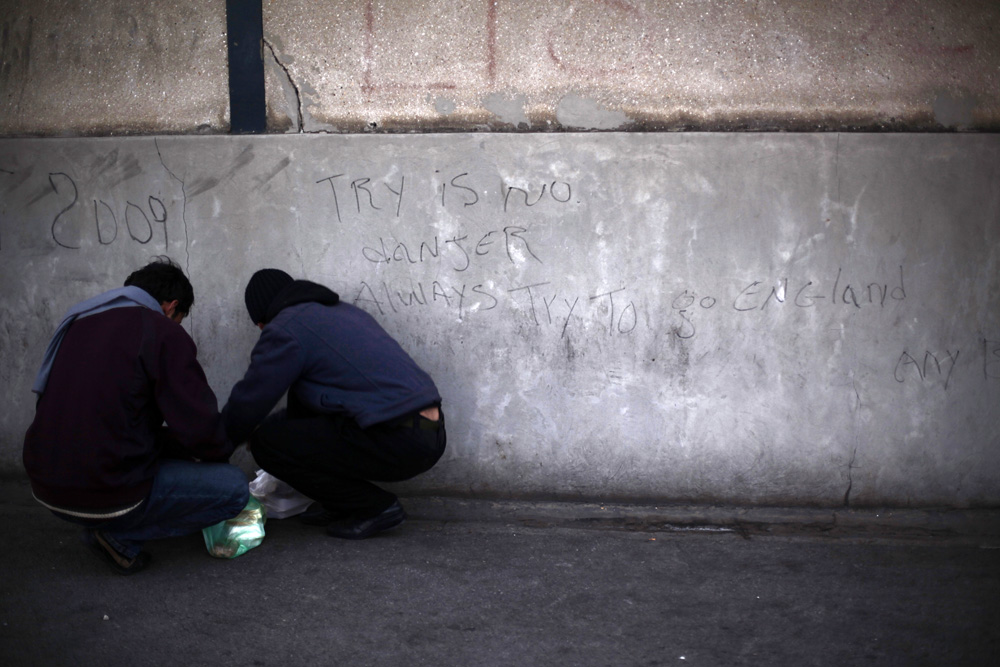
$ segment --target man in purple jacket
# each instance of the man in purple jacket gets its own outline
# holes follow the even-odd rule
[[[94,297],[71,308],[53,336],[32,390],[38,394],[35,417],[24,438],[23,460],[35,498],[59,518],[83,525],[85,542],[119,574],[131,574],[145,568],[151,557],[141,548],[146,540],[189,534],[239,514],[248,500],[247,478],[239,468],[225,463],[235,448],[225,436],[216,399],[197,360],[195,344],[180,324],[193,303],[193,288],[181,269],[164,257],[131,274],[123,287]]]
[[[292,278],[282,270],[264,268],[253,275],[244,294],[251,320],[262,330],[244,377],[233,389],[223,413],[229,438],[236,443],[249,439],[251,453],[262,468],[316,501],[303,517],[308,524],[325,525],[328,535],[348,539],[363,539],[399,525],[407,517],[396,496],[371,482],[406,480],[431,468],[441,456],[446,446],[444,415],[440,408],[441,398],[432,380],[367,312],[340,301],[338,295],[322,285]],[[287,409],[268,415],[287,391]]]

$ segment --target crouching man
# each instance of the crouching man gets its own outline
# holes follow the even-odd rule
[[[263,269],[252,275],[244,295],[251,321],[262,330],[244,377],[233,389],[223,413],[229,438],[238,443],[249,438],[250,451],[260,467],[316,501],[302,518],[308,523],[326,526],[328,535],[348,539],[363,539],[399,525],[407,517],[397,497],[371,482],[406,480],[431,468],[445,451],[446,439],[441,399],[433,381],[367,312],[339,301],[338,295],[320,284],[294,279],[278,269]],[[287,390],[287,409],[268,416]]]
[[[54,334],[33,387],[38,396],[35,417],[24,439],[23,460],[35,498],[61,519],[84,525],[84,541],[120,575],[140,572],[151,560],[142,548],[145,541],[188,534],[237,515],[248,501],[247,477],[240,469],[226,462],[235,447],[226,439],[216,399],[196,358],[196,345],[180,325],[193,303],[193,288],[181,269],[165,258],[132,273],[121,287],[73,306]]]

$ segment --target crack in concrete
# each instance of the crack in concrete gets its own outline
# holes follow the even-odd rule
[[[857,447],[853,449],[851,460],[847,463],[848,479],[848,485],[844,497],[844,507],[850,507],[850,496],[853,485],[853,479],[852,470],[855,468],[854,463],[856,459]]]
[[[188,225],[186,217],[187,195],[185,182],[170,170],[165,163],[156,138],[154,138],[154,144],[160,163],[168,174],[172,178],[180,184],[182,195],[182,223],[184,231],[185,241],[185,272],[190,276],[190,242]],[[170,248],[167,248],[168,253]]]
[[[297,118],[297,124],[296,128],[298,133],[304,133],[304,117],[302,105],[302,97],[301,92],[295,82],[287,66],[282,63],[277,56],[274,48],[267,39],[262,39],[263,43],[267,48],[270,53],[274,63],[281,69],[285,76],[286,81],[294,93],[296,106]]]

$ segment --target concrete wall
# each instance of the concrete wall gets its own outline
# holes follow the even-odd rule
[[[264,0],[264,42],[270,132],[590,129],[677,130],[997,129],[1000,125],[1000,5],[992,0],[778,0],[769,2],[621,0],[478,0],[474,1]],[[225,4],[178,0],[143,4],[128,1],[0,0],[0,135],[80,135],[227,132],[228,104]]]
[[[493,494],[804,504],[997,504],[996,340],[997,142],[984,132],[1000,128],[1000,5],[990,0],[679,2],[645,0],[420,2],[264,1],[264,58],[269,133],[308,137],[226,138],[229,104],[225,3],[38,0],[30,3],[0,0],[0,137],[145,136],[132,139],[0,139],[0,380],[7,391],[0,423],[0,468],[17,470],[21,432],[32,414],[28,383],[50,329],[70,302],[119,283],[134,266],[163,250],[182,260],[198,287],[198,311],[189,325],[219,396],[224,399],[253,340],[236,296],[252,269],[269,263],[330,284],[375,313],[440,380],[452,408],[454,436],[447,461],[417,485],[423,490]],[[824,134],[644,134],[651,130],[802,130]],[[392,216],[392,193],[405,180],[407,193],[421,193]],[[435,242],[436,261],[397,261]],[[961,132],[956,136],[910,134],[915,130]],[[380,209],[363,207],[370,186]],[[803,287],[810,307],[794,302]],[[837,132],[883,130],[878,136]]]
[[[982,506],[1000,503],[1000,425],[995,408],[1000,390],[1000,137],[969,134],[489,134],[6,140],[0,143],[0,322],[0,383],[8,390],[0,426],[3,466],[17,468],[21,434],[32,416],[30,384],[52,328],[71,303],[119,284],[131,269],[164,252],[182,262],[198,290],[189,326],[214,389],[223,400],[243,372],[256,334],[242,304],[242,290],[252,271],[268,264],[323,283],[375,315],[439,382],[449,419],[450,449],[440,465],[414,484],[420,491],[570,498],[613,498],[765,504]]]

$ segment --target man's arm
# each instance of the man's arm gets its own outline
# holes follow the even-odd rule
[[[304,353],[296,340],[279,327],[272,325],[265,327],[251,354],[250,365],[243,379],[235,385],[223,412],[223,419],[228,436],[234,443],[242,443],[267,416],[301,374],[305,363]]]
[[[214,461],[227,460],[236,447],[226,439],[216,397],[209,385],[203,370],[197,359],[197,349],[190,337],[179,325],[169,324],[164,330],[154,351],[155,358],[146,362],[154,381],[154,398],[167,425],[168,434],[183,452],[197,459]]]

